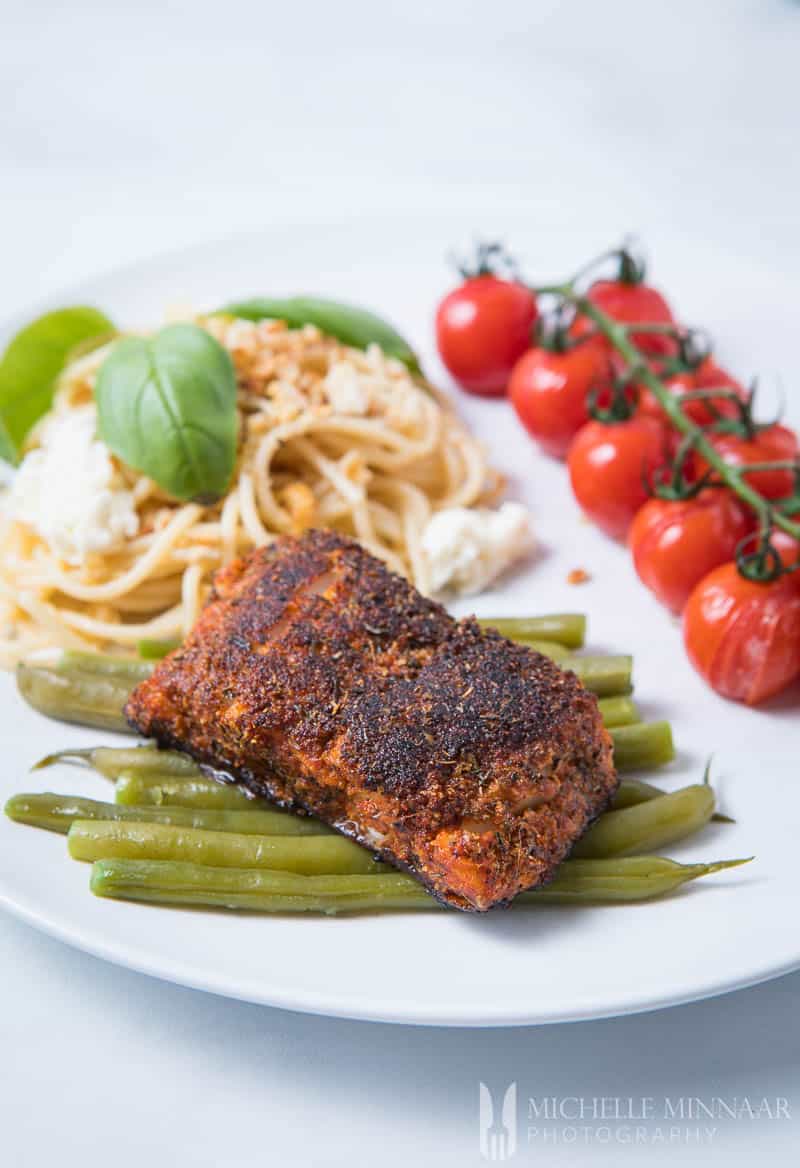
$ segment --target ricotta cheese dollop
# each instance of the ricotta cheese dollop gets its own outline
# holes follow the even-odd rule
[[[533,547],[529,512],[521,503],[505,502],[498,510],[470,509],[463,507],[446,508],[434,514],[423,532],[422,545],[429,569],[431,592],[451,592],[469,594],[481,591]]]
[[[27,524],[44,540],[56,556],[71,565],[80,566],[91,553],[113,551],[138,533],[139,521],[131,491],[127,489],[106,445],[96,437],[96,412],[94,406],[86,406],[52,418],[42,426],[39,446],[26,454],[14,478],[9,501],[11,517]]]

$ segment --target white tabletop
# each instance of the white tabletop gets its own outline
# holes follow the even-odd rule
[[[800,259],[797,129],[800,6],[787,0],[678,0],[669,4],[455,0],[388,2],[306,0],[304,5],[177,3],[168,6],[143,0],[124,11],[96,0],[32,0],[6,17],[0,50],[1,314],[15,313],[72,280],[159,250],[287,218],[475,206],[477,231],[489,231],[492,201],[522,200],[546,223],[596,222],[601,237],[635,229],[654,249],[687,232],[791,279]],[[456,1031],[399,1028],[298,1016],[224,1000],[150,980],[74,952],[5,916],[0,918],[0,1126],[3,1163],[28,1168],[55,1162],[70,1168],[102,1155],[119,1168],[174,1164],[198,1168],[260,1164],[478,1164],[478,1081],[493,1089],[497,1109],[507,1084],[518,1082],[521,1162],[743,1164],[756,1155],[774,1165],[792,1164],[800,1138],[800,974],[706,1003],[635,1018],[532,1030]],[[741,287],[743,327],[749,295],[770,293]],[[545,1096],[557,1101],[557,1118],[543,1115]]]

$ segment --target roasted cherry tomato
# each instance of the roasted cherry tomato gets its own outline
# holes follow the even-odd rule
[[[685,607],[683,622],[685,646],[692,664],[717,692],[728,698],[754,705],[778,693],[800,676],[800,572],[794,571],[768,583],[753,582],[742,577],[734,562],[715,569],[696,586]]]
[[[713,376],[713,370],[707,359],[694,371],[681,372],[664,378],[664,383],[673,395],[679,398],[698,390],[721,388],[729,390],[742,400],[746,397],[744,388],[721,369],[718,376]],[[698,425],[704,426],[713,423],[718,417],[729,418],[735,417],[738,411],[735,402],[723,395],[705,399],[689,399],[682,402],[682,409],[686,416]],[[668,420],[663,408],[650,390],[645,387],[640,390],[639,402],[641,410],[665,422]]]
[[[646,323],[651,324],[674,325],[675,321],[667,302],[657,290],[641,282],[631,282],[620,280],[604,280],[595,282],[588,291],[587,298],[600,309],[619,322],[626,324]],[[678,349],[674,337],[660,333],[643,332],[631,334],[631,340],[646,354],[661,356],[674,355]],[[590,318],[578,315],[573,323],[570,330],[573,336],[581,336],[596,329]]]
[[[703,491],[695,498],[683,501],[668,501],[652,498],[638,511],[630,530],[628,540],[637,573],[642,581],[655,595],[660,602],[677,614],[682,611],[694,586],[714,568],[733,559],[738,544],[754,529],[754,518],[728,490],[712,488]]]
[[[610,536],[624,538],[637,511],[648,499],[646,478],[665,461],[669,432],[654,418],[638,415],[627,421],[609,424],[589,422],[577,434],[569,450],[568,465],[573,491],[579,503],[588,516]]]
[[[726,434],[710,436],[710,440],[724,460],[732,466],[745,468],[749,465],[769,461],[797,459],[800,449],[797,436],[793,431],[782,425],[774,425],[759,431],[750,440]],[[777,499],[789,496],[793,491],[794,477],[791,469],[770,469],[754,471],[745,476],[747,483],[767,499]],[[708,464],[698,455],[696,461],[698,474],[703,474]]]
[[[565,456],[576,433],[589,420],[588,399],[592,390],[601,390],[610,384],[611,368],[605,345],[592,338],[561,352],[537,347],[526,352],[515,365],[509,385],[509,395],[519,417],[528,431],[549,455],[561,458]]]
[[[504,394],[514,365],[532,343],[533,329],[538,313],[535,295],[522,284],[488,274],[471,277],[444,298],[439,306],[436,317],[436,333],[439,352],[447,369],[462,388],[472,393],[489,396],[498,396]]]

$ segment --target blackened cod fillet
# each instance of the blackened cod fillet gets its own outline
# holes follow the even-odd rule
[[[284,537],[223,569],[217,576],[212,596],[183,647],[170,654],[132,694],[125,711],[136,730],[231,776],[248,790],[287,807],[307,810],[419,879],[441,901],[461,909],[484,911],[550,879],[577,839],[607,805],[617,787],[610,740],[594,698],[571,672],[562,671],[546,657],[479,627],[473,618],[457,621],[355,543],[331,532],[313,531],[300,538]]]

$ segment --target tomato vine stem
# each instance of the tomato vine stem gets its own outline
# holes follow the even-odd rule
[[[751,469],[775,469],[779,466],[794,469],[800,475],[797,463],[762,464],[744,469],[732,465],[723,458],[709,439],[704,429],[684,413],[679,400],[650,366],[644,354],[631,339],[631,333],[664,332],[670,331],[680,339],[675,326],[649,325],[644,322],[631,325],[622,324],[607,314],[577,289],[577,283],[593,265],[587,265],[571,280],[563,284],[542,285],[531,289],[535,294],[552,296],[571,306],[576,313],[590,320],[627,364],[627,377],[634,378],[650,391],[675,429],[684,436],[684,441],[703,458],[708,466],[719,478],[718,484],[728,487],[757,516],[762,562],[769,549],[773,552],[771,577],[759,574],[760,570],[756,564],[753,578],[772,578],[782,569],[774,567],[776,560],[780,565],[780,557],[769,544],[769,533],[777,527],[800,542],[800,523],[792,520],[780,507],[780,500],[773,502],[761,495],[745,478]]]

